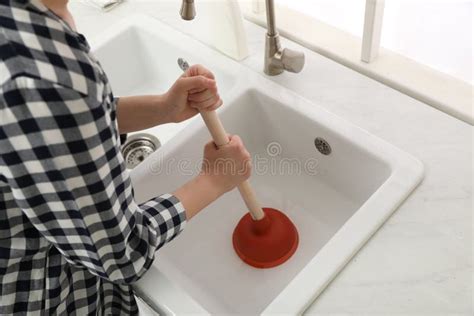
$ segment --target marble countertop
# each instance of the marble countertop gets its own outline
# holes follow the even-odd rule
[[[299,74],[286,73],[269,79],[297,92],[301,95],[419,158],[425,165],[425,177],[422,183],[314,302],[307,312],[320,315],[348,314],[399,315],[472,315],[474,298],[472,269],[473,253],[472,233],[474,225],[472,211],[474,127],[444,113],[289,41],[284,40],[283,45],[305,51],[306,63],[304,70]],[[71,1],[70,7],[80,32],[90,39],[114,23],[134,13],[145,13],[181,30],[186,30],[178,16],[179,2],[162,1],[130,0],[106,14],[80,1]],[[241,63],[262,74],[265,30],[247,21],[245,25],[251,55]]]

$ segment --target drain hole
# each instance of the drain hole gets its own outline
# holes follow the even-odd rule
[[[161,146],[160,140],[151,134],[141,133],[129,136],[126,142],[122,147],[122,153],[126,163],[127,168],[132,169],[141,163]]]
[[[318,137],[316,137],[314,142],[315,146],[320,153],[324,155],[327,155],[331,154],[332,150],[330,145],[329,144],[325,139]]]

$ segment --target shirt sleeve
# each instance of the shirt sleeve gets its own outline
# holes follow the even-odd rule
[[[10,186],[18,206],[38,231],[62,253],[68,262],[85,267],[94,274],[117,283],[133,283],[145,273],[153,261],[155,251],[174,238],[183,228],[186,222],[185,211],[179,200],[173,195],[165,194],[138,206],[134,200],[132,185],[120,151],[118,132],[113,110],[107,102],[52,82],[26,77],[19,77],[5,84],[0,99],[0,170]]]

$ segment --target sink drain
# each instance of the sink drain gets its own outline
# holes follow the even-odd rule
[[[124,157],[126,164],[127,168],[132,169],[136,167],[161,146],[160,140],[154,136],[150,134],[141,133],[139,134],[135,134],[130,136],[125,143],[122,148],[122,153]]]
[[[315,146],[320,153],[324,155],[327,155],[331,154],[332,150],[330,145],[329,144],[325,139],[318,137],[316,137],[314,142]]]

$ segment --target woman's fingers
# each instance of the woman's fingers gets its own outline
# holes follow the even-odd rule
[[[190,106],[200,111],[203,110],[207,111],[214,110],[221,106],[223,102],[220,98],[214,76],[208,69],[201,65],[192,65],[185,73],[181,79],[181,87],[188,92],[188,101]]]
[[[223,104],[222,100],[221,100],[219,95],[218,94],[202,102],[190,102],[190,106],[199,110],[200,111],[208,111],[215,110]]]
[[[206,88],[195,88],[188,91],[189,94],[194,94],[202,92],[206,90]]]
[[[188,100],[192,102],[197,102],[197,103],[206,101],[215,96],[218,94],[217,87],[212,87],[214,88],[207,89],[201,92],[188,95]]]
[[[190,92],[194,90],[195,91],[204,91],[207,89],[217,89],[215,80],[206,77],[201,75],[197,75],[199,76],[187,77],[183,77],[179,79],[177,83],[180,87],[186,91]]]
[[[202,65],[198,64],[196,64],[189,67],[189,69],[185,72],[184,76],[189,77],[201,75],[211,79],[215,79],[214,75],[212,72]]]
[[[215,77],[213,73],[205,67],[203,65],[197,64],[192,66],[183,74],[183,78],[195,77],[196,76],[201,76],[215,81]],[[189,89],[189,93],[193,94],[205,91],[206,88],[197,87],[190,90]]]
[[[210,111],[217,110],[221,105],[222,107],[223,102],[222,99],[219,98],[219,101],[218,101],[213,105],[205,109],[206,111]]]

